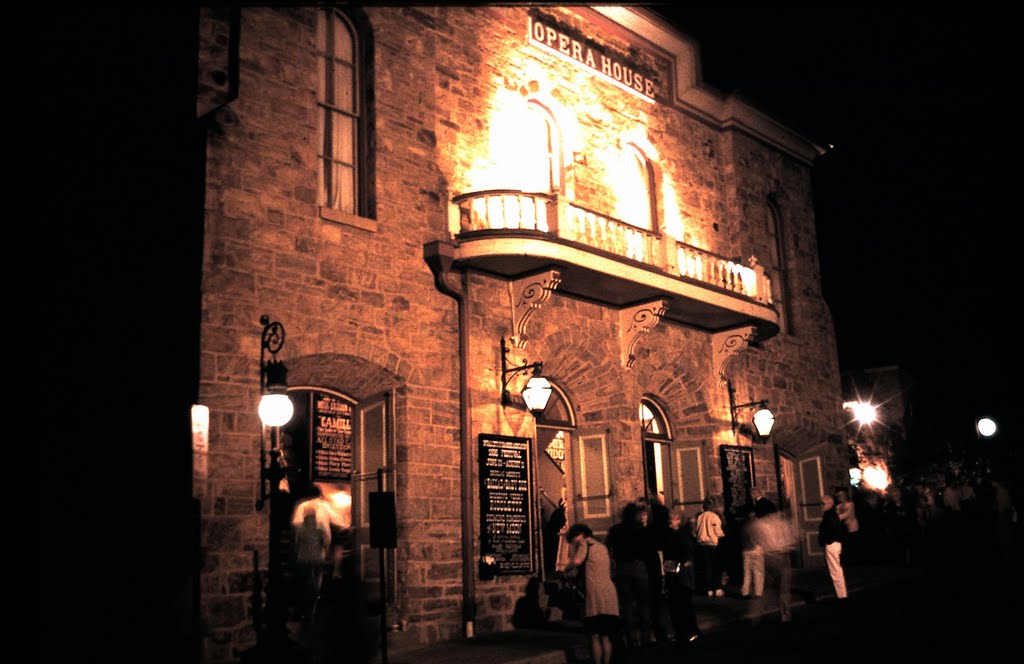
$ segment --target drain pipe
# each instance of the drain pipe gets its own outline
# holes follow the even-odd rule
[[[438,290],[456,301],[458,313],[459,357],[459,395],[461,462],[461,501],[463,568],[463,608],[464,636],[471,639],[474,635],[474,624],[476,611],[475,596],[476,573],[473,554],[474,541],[472,465],[473,451],[470,423],[468,348],[468,317],[466,299],[468,291],[468,277],[464,271],[460,277],[451,272],[453,257],[453,244],[436,241],[424,245],[424,258],[434,275],[435,283]]]

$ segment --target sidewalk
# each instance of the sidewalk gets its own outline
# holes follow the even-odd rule
[[[388,664],[580,664],[589,660],[589,642],[579,623],[566,622],[554,623],[547,629],[509,631],[440,643],[425,647],[399,651],[388,649]],[[777,597],[767,590],[759,614],[751,601],[740,598],[737,586],[728,585],[725,597],[695,596],[694,601],[699,627],[706,633],[745,621],[772,617],[779,613]],[[835,595],[827,570],[823,568],[795,569],[792,578],[791,607],[798,607],[834,599]],[[847,592],[853,594],[873,586],[890,584],[915,577],[920,571],[902,566],[876,564],[851,566],[846,569]]]

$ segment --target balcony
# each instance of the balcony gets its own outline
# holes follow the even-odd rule
[[[459,230],[453,252],[454,265],[510,278],[557,267],[562,276],[558,292],[591,300],[619,308],[660,298],[668,301],[664,318],[713,332],[745,325],[757,325],[761,339],[777,334],[779,318],[772,304],[770,279],[758,265],[748,266],[565,201],[555,195],[506,190],[487,190],[453,197],[459,213]]]

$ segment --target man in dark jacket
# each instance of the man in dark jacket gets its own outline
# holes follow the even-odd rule
[[[824,548],[827,565],[836,593],[837,598],[842,599],[847,598],[847,593],[844,573],[841,565],[842,539],[844,532],[842,524],[836,510],[833,498],[826,496],[822,497],[824,510],[819,528],[818,538],[819,544]]]

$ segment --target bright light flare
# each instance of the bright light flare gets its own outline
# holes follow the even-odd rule
[[[852,410],[854,415],[854,419],[864,425],[877,421],[877,408],[869,403],[860,401],[855,402],[844,402],[843,407],[848,410]]]
[[[865,486],[871,489],[879,491],[883,491],[887,489],[891,483],[891,478],[888,471],[885,467],[876,465],[867,467],[862,469],[862,481]]]
[[[997,429],[996,423],[991,418],[983,417],[977,421],[977,430],[980,435],[984,437],[991,437],[996,433]]]

